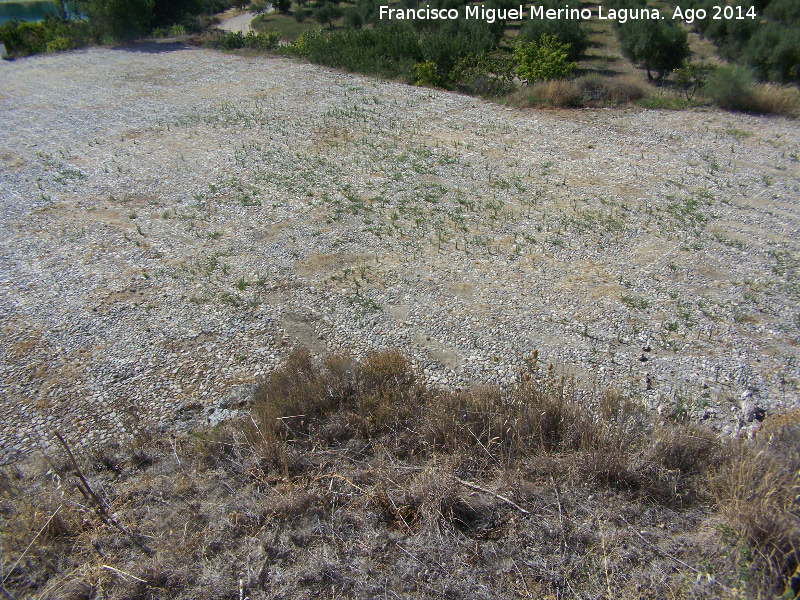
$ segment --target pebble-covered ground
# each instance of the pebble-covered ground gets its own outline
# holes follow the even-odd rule
[[[0,442],[4,459],[51,442],[57,429],[87,445],[134,434],[144,427],[170,428],[190,416],[203,419],[231,390],[269,374],[298,343],[319,355],[399,346],[432,383],[456,387],[478,381],[508,385],[529,369],[536,349],[539,369],[574,374],[582,388],[615,386],[666,414],[691,414],[733,434],[758,412],[796,404],[800,398],[800,206],[800,128],[795,121],[704,110],[675,112],[623,109],[554,112],[511,109],[457,94],[378,81],[277,58],[236,56],[178,46],[141,46],[128,49],[96,49],[0,63]]]

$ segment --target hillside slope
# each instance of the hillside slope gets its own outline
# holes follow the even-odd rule
[[[125,50],[92,49],[1,64],[2,192],[1,242],[2,446],[6,456],[53,444],[53,429],[90,444],[155,425],[167,427],[188,410],[204,410],[232,387],[266,375],[300,342],[319,354],[346,351],[361,355],[371,348],[400,347],[430,382],[457,388],[476,381],[509,385],[537,349],[540,361],[578,377],[582,388],[612,385],[663,412],[684,411],[732,432],[740,426],[743,397],[770,409],[798,402],[798,188],[800,136],[794,122],[715,112],[589,111],[564,113],[510,110],[459,95],[385,83],[279,59],[239,57],[186,48],[141,46]]]

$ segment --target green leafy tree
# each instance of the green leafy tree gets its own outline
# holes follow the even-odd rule
[[[580,61],[589,45],[589,38],[586,29],[579,20],[561,19],[524,19],[519,35],[525,42],[534,42],[539,40],[543,34],[555,36],[560,43],[569,44],[568,59],[572,61]],[[576,3],[572,0],[543,0],[535,2],[536,6],[540,6],[544,9],[554,9],[565,8],[572,1],[573,7]]]
[[[271,8],[272,4],[267,0],[253,0],[248,6],[248,11],[258,14],[262,14]]]
[[[362,14],[358,7],[350,7],[345,13],[345,21],[348,26],[357,29],[361,29],[364,23],[364,19]]]
[[[341,17],[342,13],[340,9],[330,2],[326,1],[322,6],[313,12],[313,19],[322,25],[328,25],[332,28],[333,21]]]
[[[80,9],[82,13],[87,15],[93,28],[100,39],[129,40],[142,36],[149,28],[154,16],[154,0],[83,0],[80,4]]]
[[[715,67],[709,64],[687,63],[674,71],[674,75],[675,81],[679,87],[683,89],[688,101],[692,100],[697,92],[705,86],[709,78],[714,73]]]
[[[791,27],[779,22],[765,22],[750,39],[743,51],[742,60],[754,69],[759,79],[786,83],[793,82],[800,82],[800,29],[796,27]]]
[[[291,7],[291,0],[271,0],[272,4],[279,13],[283,14],[289,14]]]
[[[620,26],[617,32],[623,54],[633,62],[643,65],[647,71],[648,79],[653,80],[652,70],[659,71],[658,79],[662,80],[667,73],[681,66],[691,53],[688,43],[688,37],[686,31],[677,24],[663,20],[639,20],[628,22]]]
[[[568,60],[569,50],[569,45],[561,43],[552,35],[542,34],[538,42],[520,43],[514,51],[513,57],[517,65],[516,70],[519,78],[527,83],[539,80],[561,79],[567,77],[577,64]]]

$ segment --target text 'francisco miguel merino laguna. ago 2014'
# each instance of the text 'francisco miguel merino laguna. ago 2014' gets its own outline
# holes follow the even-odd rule
[[[669,15],[662,15],[659,9],[642,7],[634,8],[606,9],[600,4],[595,12],[589,8],[570,8],[568,4],[563,8],[555,9],[532,5],[527,12],[521,4],[516,8],[487,8],[483,5],[469,5],[462,7],[463,11],[457,8],[443,9],[428,6],[417,8],[398,8],[381,5],[379,12],[380,20],[453,20],[461,18],[469,20],[483,20],[489,23],[497,21],[518,21],[526,18],[548,20],[588,20],[594,18],[601,20],[612,20],[623,23],[633,20],[656,20],[670,18],[692,23],[696,20],[733,20],[756,19],[755,7],[733,6],[713,6],[708,9],[683,9],[677,5]]]

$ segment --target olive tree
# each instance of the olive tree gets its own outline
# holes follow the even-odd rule
[[[629,21],[618,28],[617,33],[623,54],[634,63],[641,64],[647,71],[648,79],[653,80],[652,70],[658,71],[657,79],[662,80],[667,73],[681,66],[691,53],[688,43],[688,37],[686,31],[676,24],[669,21],[655,19],[651,20],[645,20]]]

